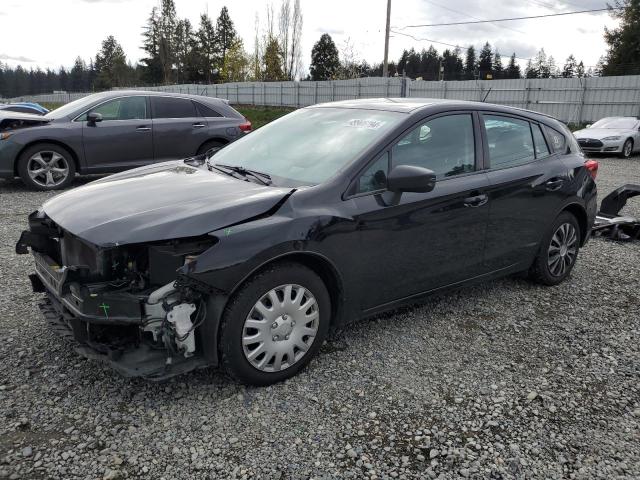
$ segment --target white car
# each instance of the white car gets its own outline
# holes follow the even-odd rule
[[[632,153],[640,151],[640,119],[633,117],[607,117],[600,120],[584,129],[574,132],[574,135],[582,149],[586,153],[616,153],[625,158],[631,157]]]

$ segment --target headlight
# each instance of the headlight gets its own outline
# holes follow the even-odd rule
[[[601,140],[605,141],[612,141],[619,140],[622,138],[619,136],[609,136],[611,137],[606,137]]]

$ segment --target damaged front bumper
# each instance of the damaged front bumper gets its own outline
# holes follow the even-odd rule
[[[214,356],[201,336],[206,332],[204,325],[207,315],[210,292],[176,272],[176,266],[183,265],[191,252],[202,248],[202,240],[193,241],[187,245],[159,245],[111,248],[106,251],[86,243],[61,229],[43,215],[36,212],[29,217],[30,229],[22,234],[15,251],[22,254],[31,251],[35,264],[35,272],[29,276],[34,291],[46,294],[39,306],[46,320],[54,330],[75,343],[75,350],[84,357],[105,362],[124,376],[160,380],[201,367],[215,364]]]

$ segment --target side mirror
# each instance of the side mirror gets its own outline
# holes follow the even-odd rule
[[[87,115],[87,122],[90,124],[94,124],[102,121],[103,119],[101,114],[96,112],[89,112]]]
[[[436,176],[433,171],[422,167],[409,165],[398,165],[391,170],[387,178],[387,189],[393,192],[410,192],[425,193],[433,190],[436,183]]]
[[[591,128],[592,124],[587,124],[585,128]]]

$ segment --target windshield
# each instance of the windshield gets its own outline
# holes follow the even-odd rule
[[[341,169],[353,161],[364,150],[388,132],[404,118],[405,114],[383,111],[331,108],[299,109],[261,128],[217,152],[211,159],[211,163],[242,167],[246,169],[265,173],[271,176],[290,180],[297,184],[312,185],[321,183],[335,175]]]
[[[631,118],[604,118],[594,123],[591,128],[616,129],[632,129],[636,128],[638,120]]]
[[[53,119],[58,119],[70,116],[76,112],[80,114],[83,109],[88,107],[92,104],[97,101],[96,95],[90,95],[73,101],[62,106],[46,114],[44,118]]]

